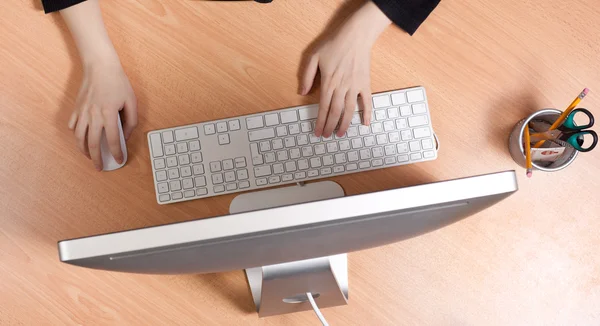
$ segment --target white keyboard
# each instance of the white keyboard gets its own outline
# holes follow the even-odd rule
[[[355,112],[351,126],[343,137],[332,136],[328,138],[314,137],[314,128],[319,105],[308,105],[154,131],[148,132],[148,138],[157,202],[161,204],[171,203],[312,180],[436,159],[437,154],[425,89],[421,87],[373,94],[373,116],[370,127],[362,125],[359,112]]]

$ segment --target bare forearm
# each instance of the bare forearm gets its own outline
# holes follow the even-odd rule
[[[77,5],[61,10],[60,12],[67,25],[78,48],[78,49],[85,68],[96,63],[119,63],[119,59],[112,43],[107,33],[101,13],[98,0],[89,0]]]

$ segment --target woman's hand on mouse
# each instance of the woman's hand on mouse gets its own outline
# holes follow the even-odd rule
[[[320,71],[321,79],[320,99],[318,116],[315,131],[316,136],[330,137],[337,126],[338,128],[337,135],[342,136],[346,131],[352,119],[359,98],[363,111],[363,123],[369,126],[372,110],[372,106],[370,86],[370,70],[371,50],[374,43],[381,33],[391,22],[373,2],[369,1],[350,17],[334,35],[320,44],[310,57],[303,73],[301,89],[301,94],[306,96],[312,87],[318,70]]]

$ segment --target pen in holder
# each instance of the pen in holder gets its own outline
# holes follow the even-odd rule
[[[513,160],[522,167],[527,168],[524,148],[524,131],[531,121],[537,121],[546,123],[550,125],[554,123],[563,112],[555,109],[545,109],[536,112],[517,123],[510,134],[508,147]],[[564,151],[556,160],[548,162],[539,162],[533,161],[532,164],[533,169],[548,172],[553,172],[563,169],[572,163],[578,155],[578,151],[574,148],[570,146],[566,146]],[[547,141],[544,147],[550,147],[555,146],[555,143]]]

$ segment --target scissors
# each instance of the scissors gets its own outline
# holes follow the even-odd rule
[[[569,114],[561,126],[554,130],[550,130],[543,132],[533,133],[531,136],[531,141],[533,142],[541,140],[550,140],[555,139],[564,141],[575,148],[577,150],[581,152],[588,152],[595,148],[598,142],[598,136],[596,132],[588,129],[594,125],[594,117],[587,109],[581,108],[577,108]],[[589,120],[588,124],[580,125],[575,125],[575,116],[579,113],[585,114]],[[592,144],[584,148],[584,136],[589,134],[592,138]]]

